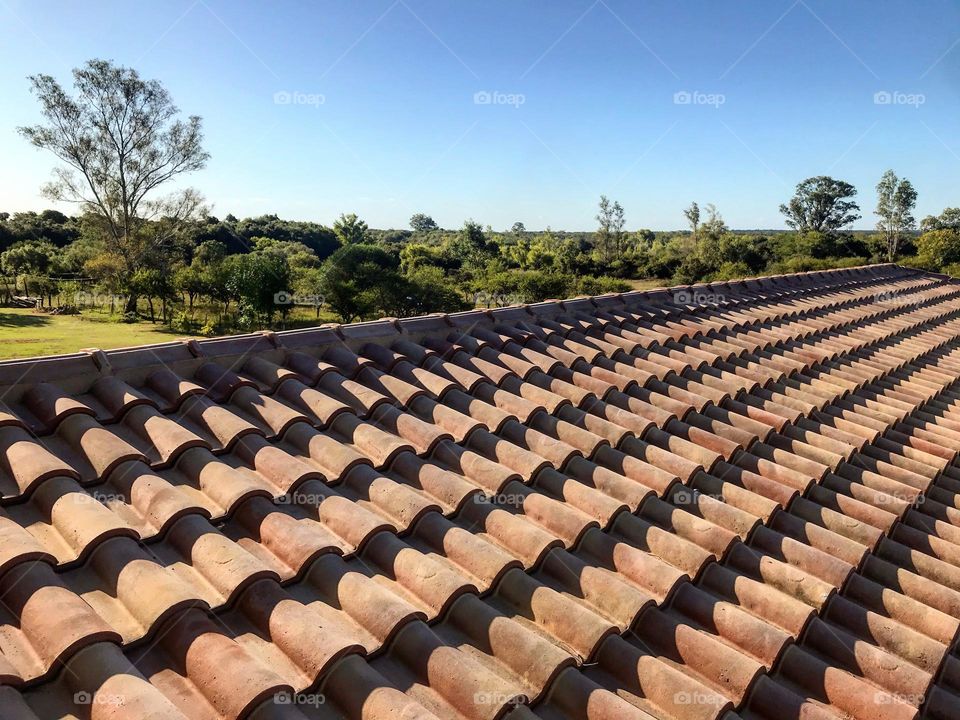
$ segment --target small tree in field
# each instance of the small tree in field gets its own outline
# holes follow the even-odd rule
[[[51,151],[64,165],[55,169],[55,180],[44,188],[45,195],[54,200],[73,203],[99,220],[108,254],[115,257],[126,284],[140,269],[163,264],[158,262],[188,222],[200,214],[200,196],[191,188],[163,196],[160,191],[178,176],[203,168],[209,156],[202,148],[201,118],[194,116],[182,121],[168,91],[156,80],[143,80],[135,70],[98,59],[72,71],[76,95],[70,96],[52,76],[40,74],[29,77],[33,90],[39,101],[45,123],[18,129],[21,135],[37,147]],[[136,312],[137,287],[127,283],[128,300],[127,311]]]

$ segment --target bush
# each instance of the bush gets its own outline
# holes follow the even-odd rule
[[[784,274],[832,269],[850,267],[867,264],[867,258],[863,257],[839,258],[834,257],[818,258],[807,256],[794,256],[773,264],[767,268],[767,274]]]
[[[719,267],[717,271],[711,274],[708,279],[712,281],[731,280],[751,277],[756,274],[750,266],[745,262],[725,262]]]
[[[952,229],[939,229],[929,231],[920,236],[916,241],[917,253],[917,260],[924,269],[940,272],[946,267],[960,262],[960,233]]]
[[[170,327],[174,330],[188,334],[197,334],[201,331],[201,326],[200,322],[192,317],[187,312],[179,311],[173,314],[170,323]]]

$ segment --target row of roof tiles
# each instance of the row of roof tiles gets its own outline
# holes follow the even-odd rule
[[[960,614],[960,470],[954,467],[960,424],[960,291],[942,278],[882,267],[715,287],[718,304],[689,306],[664,293],[632,294],[512,309],[87,355],[0,368],[9,383],[0,422],[0,702],[15,717],[273,717],[606,718],[874,718],[955,717],[960,703],[955,646]]]

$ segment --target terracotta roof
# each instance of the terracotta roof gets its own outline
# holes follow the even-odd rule
[[[0,364],[0,712],[3,718],[338,720],[429,719],[486,720],[899,720],[960,718],[960,466],[960,283],[889,264],[460,313],[196,341]]]

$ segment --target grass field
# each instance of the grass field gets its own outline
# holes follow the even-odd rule
[[[657,279],[629,279],[625,282],[628,282],[633,290],[646,290],[656,288],[666,287],[671,284],[669,280]]]
[[[52,316],[36,312],[32,309],[2,308],[0,312],[0,359],[7,359],[76,352],[81,349],[94,347],[105,349],[168,341],[183,335],[172,332],[159,323],[155,325],[148,322],[126,324],[78,315]]]
[[[183,332],[175,331],[160,323],[153,324],[147,321],[129,324],[118,322],[106,312],[93,310],[85,311],[83,315],[52,316],[29,309],[13,308],[0,308],[0,360],[77,352],[85,348],[109,349],[170,341],[185,336]],[[326,309],[318,320],[311,309],[296,308],[289,319],[287,327],[303,327],[336,320]],[[665,281],[644,279],[628,281],[635,291],[664,286]]]

